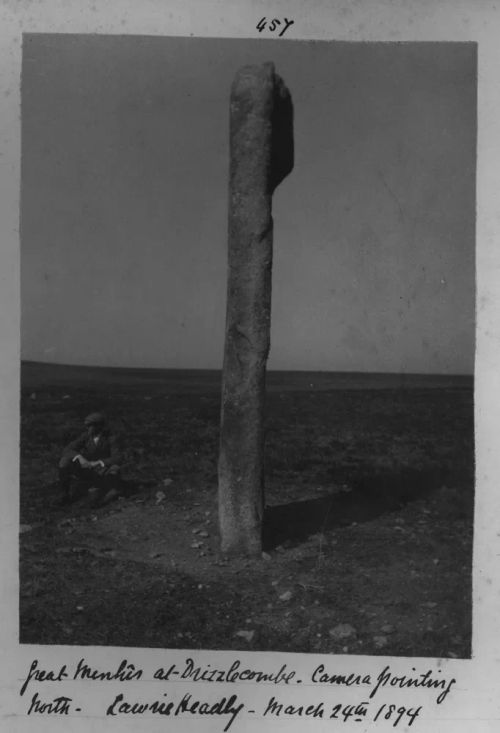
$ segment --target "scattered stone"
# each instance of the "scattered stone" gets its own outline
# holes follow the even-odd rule
[[[434,565],[438,565],[439,564],[439,560],[440,559],[437,558],[433,559],[433,563]]]
[[[165,497],[166,496],[164,492],[163,491],[159,491],[157,492],[156,493],[156,503],[157,505],[161,503]]]
[[[390,624],[386,624],[381,627],[381,629],[382,631],[387,634],[390,634],[394,632],[394,626]]]
[[[248,642],[250,643],[252,640],[255,634],[254,630],[241,630],[237,632],[236,631],[235,636],[240,637],[244,639]]]
[[[348,624],[339,624],[329,631],[330,636],[335,640],[340,640],[349,638],[356,635],[356,630],[352,625]]]
[[[62,399],[70,399],[71,396],[68,394],[65,395],[64,394]]]
[[[31,531],[32,530],[32,526],[28,524],[21,524],[19,530],[20,534]]]
[[[76,610],[80,612],[84,610],[84,606],[82,606],[80,605],[76,607]]]
[[[431,609],[435,608],[437,605],[437,603],[435,602],[425,602],[421,604],[423,605],[422,606],[426,608]]]
[[[280,600],[286,602],[290,600],[291,600],[292,596],[293,595],[291,591],[287,591],[283,593],[279,596],[279,598]]]
[[[457,659],[458,657],[458,655],[451,651],[449,651],[448,654],[449,657]]]
[[[263,551],[261,555],[263,560],[267,561],[271,561],[272,558],[271,557],[268,553],[264,552]]]
[[[209,533],[206,531],[200,531],[199,534],[200,537],[204,537],[205,538],[209,537]]]
[[[35,400],[37,397],[36,393],[34,392],[30,395],[30,399]]]
[[[191,548],[196,549],[198,549],[203,546],[203,542],[194,542],[191,544]]]
[[[200,533],[200,528],[195,528],[192,530],[192,534],[196,534]]]
[[[375,646],[378,648],[382,648],[386,646],[388,641],[386,636],[375,636],[374,638]]]
[[[163,553],[159,552],[154,552],[150,553],[149,557],[153,559],[156,558],[161,557]]]
[[[164,486],[168,486],[174,481],[170,478],[165,478],[162,483],[163,483]]]

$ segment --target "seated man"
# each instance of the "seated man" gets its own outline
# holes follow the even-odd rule
[[[119,494],[121,456],[119,451],[116,437],[107,428],[105,416],[101,413],[96,412],[87,416],[84,422],[86,431],[64,449],[62,457],[59,463],[59,481],[62,493],[61,504],[66,504],[72,500],[71,489],[71,483],[73,478],[77,479],[80,484],[96,489],[94,499],[96,503],[102,498],[110,499]]]

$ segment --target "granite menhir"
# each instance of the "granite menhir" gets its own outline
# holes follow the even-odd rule
[[[275,72],[273,63],[240,68],[232,84],[230,106],[230,151],[227,306],[222,392],[220,449],[218,466],[219,514],[221,549],[224,553],[252,555],[261,553],[264,503],[264,416],[266,362],[270,346],[270,321],[273,227],[272,210],[272,193],[293,167],[293,109],[290,95],[282,80]]]

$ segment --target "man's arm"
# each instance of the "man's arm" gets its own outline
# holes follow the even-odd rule
[[[108,437],[110,453],[108,457],[101,459],[104,468],[108,468],[113,465],[121,466],[122,460],[122,453],[120,447],[119,442],[116,436],[111,435]]]
[[[87,435],[88,434],[84,433],[76,439],[68,444],[63,451],[63,455],[66,455],[74,458],[81,453],[86,443]]]

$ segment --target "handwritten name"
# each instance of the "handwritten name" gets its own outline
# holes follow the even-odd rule
[[[106,716],[127,715],[138,715],[149,713],[175,717],[180,715],[187,714],[202,716],[206,715],[223,716],[229,716],[229,720],[225,723],[224,732],[228,730],[244,707],[244,703],[238,703],[238,695],[233,695],[228,698],[224,697],[214,703],[198,700],[190,693],[185,694],[179,703],[156,700],[152,702],[130,702],[125,700],[124,695],[120,693],[106,710]]]

